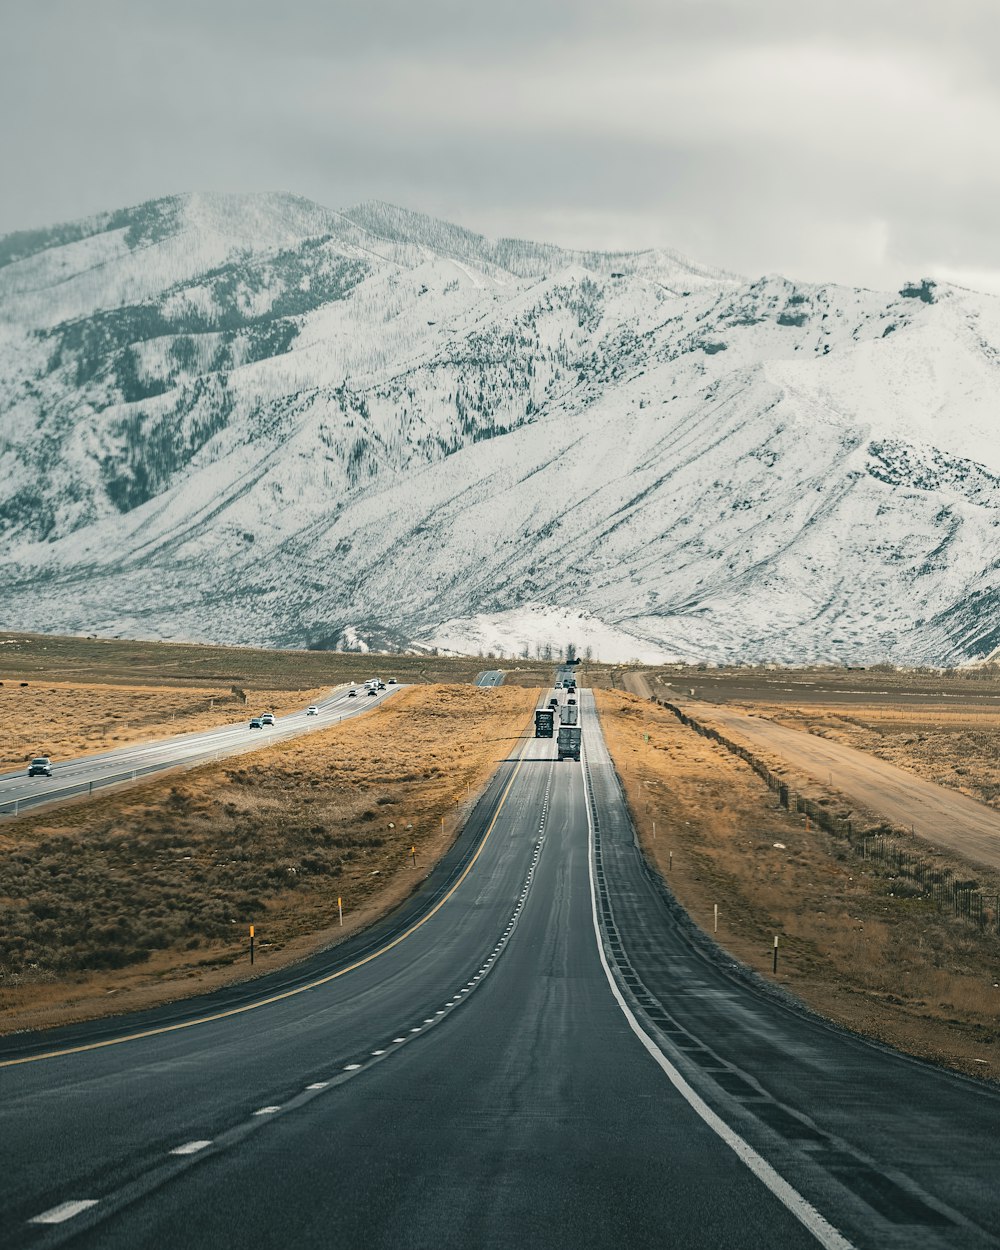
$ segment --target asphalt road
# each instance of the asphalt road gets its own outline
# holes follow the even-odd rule
[[[317,704],[318,715],[307,717],[305,709],[277,719],[275,726],[257,730],[248,729],[249,717],[243,723],[119,748],[106,752],[63,761],[53,760],[53,777],[28,777],[25,770],[0,774],[0,815],[12,815],[114,785],[151,776],[179,766],[196,764],[252,750],[326,727],[375,707],[400,686],[394,685],[370,698],[362,687],[354,698],[350,698],[346,686]]]
[[[475,679],[475,685],[482,687],[492,687],[501,685],[504,680],[505,672],[498,670],[491,670],[479,673]]]
[[[582,691],[585,763],[555,762],[553,740],[526,740],[519,760],[503,764],[449,860],[410,904],[409,919],[388,918],[380,935],[361,935],[291,985],[275,976],[257,984],[264,1001],[213,999],[118,1022],[119,1043],[104,1023],[51,1036],[12,1038],[0,1055],[0,1233],[5,1246],[240,1247],[652,1247],[975,1247],[1000,1245],[996,1136],[1000,1094],[854,1039],[802,1013],[737,971],[690,928],[643,866],[597,726],[590,694]]]

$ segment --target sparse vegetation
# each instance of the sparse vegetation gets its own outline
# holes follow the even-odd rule
[[[133,742],[211,728],[221,724],[246,722],[250,700],[255,711],[272,711],[279,715],[302,708],[325,691],[319,689],[250,691],[235,687],[124,686],[103,684],[37,681],[5,683],[0,688],[0,717],[5,728],[0,750],[0,771],[18,767],[37,754],[46,754],[59,759],[106,750]]]
[[[400,900],[451,842],[467,803],[526,729],[536,692],[522,687],[479,690],[468,686],[412,687],[364,717],[291,743],[280,745],[115,796],[7,823],[0,827],[0,992],[6,1027],[98,1013],[109,986],[136,1005],[201,989],[207,968],[229,977],[245,949],[246,923],[257,924],[264,969],[334,939],[338,895],[343,896],[350,929]],[[409,868],[409,847],[416,846],[420,873]]]
[[[984,932],[917,893],[888,866],[861,859],[847,839],[830,835],[779,807],[774,796],[745,763],[681,725],[669,712],[635,696],[599,691],[597,697],[608,742],[624,785],[645,852],[695,921],[711,933],[715,903],[720,909],[719,943],[743,962],[769,977],[772,935],[781,934],[780,982],[821,1014],[899,1048],[983,1076],[1000,1077],[1000,981],[996,969],[996,934],[991,926]],[[1000,877],[976,869],[980,886],[1000,892]]]

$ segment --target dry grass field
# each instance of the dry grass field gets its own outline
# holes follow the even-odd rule
[[[806,826],[803,817],[787,813],[748,765],[681,725],[668,711],[633,696],[599,690],[596,695],[608,744],[624,784],[645,851],[694,920],[711,933],[715,903],[721,911],[717,941],[740,960],[770,978],[772,935],[780,935],[779,982],[824,1016],[896,1047],[976,1075],[1000,1079],[1000,976],[995,930],[982,931],[922,898],[889,871],[860,858],[846,840]],[[1000,893],[1000,880],[976,871],[982,888]]]
[[[0,772],[21,767],[36,754],[64,759],[111,749],[124,744],[246,721],[252,715],[267,710],[279,715],[303,708],[328,690],[243,689],[246,697],[230,688],[124,685],[38,681],[6,681],[0,688],[0,721],[6,728],[0,748]]]
[[[452,841],[469,802],[526,731],[537,693],[521,686],[479,690],[466,685],[404,689],[374,712],[310,736],[307,744],[290,742],[108,797],[7,823],[0,830],[0,1009],[6,1029],[36,1027],[154,1004],[247,975],[247,924],[257,925],[260,973],[310,953],[367,923],[405,897]],[[337,926],[337,896],[344,898],[345,927]],[[416,869],[408,853],[416,848]]]
[[[394,677],[401,683],[471,683],[479,671],[501,668],[507,673],[506,683],[535,687],[548,685],[553,672],[554,661],[422,655],[390,656],[329,651],[279,650],[178,643],[40,635],[8,632],[0,634],[0,682],[34,681],[159,686],[189,686],[227,690],[233,685],[259,692],[324,688],[352,681],[361,682],[373,676]]]
[[[952,788],[1000,810],[1000,710],[929,703],[918,707],[853,706],[849,708],[818,705],[790,709],[780,705],[754,705],[748,709],[783,723],[868,752],[931,781]]]

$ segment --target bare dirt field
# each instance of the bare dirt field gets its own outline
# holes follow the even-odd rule
[[[681,903],[702,928],[712,933],[714,904],[721,910],[717,940],[739,960],[770,977],[773,935],[780,935],[779,982],[824,1016],[908,1052],[981,1077],[1000,1079],[1000,984],[997,960],[997,934],[992,922],[984,931],[936,904],[886,867],[861,858],[847,838],[829,834],[778,806],[775,796],[743,761],[682,725],[669,711],[634,696],[598,690],[596,696],[608,744],[627,793],[644,850]],[[1000,893],[1000,873],[976,872],[981,889]]]
[[[0,688],[0,721],[5,727],[0,749],[0,772],[21,767],[35,755],[47,755],[59,760],[108,750],[125,744],[247,721],[251,715],[270,710],[279,716],[300,709],[329,690],[268,689],[263,691],[218,687],[121,685],[43,681],[5,681]]]
[[[536,691],[523,688],[409,687],[372,713],[310,736],[307,749],[294,741],[139,787],[129,792],[20,819],[0,829],[0,1007],[4,1029],[39,1027],[152,1005],[248,976],[246,935],[249,922],[258,928],[258,974],[302,957],[369,923],[404,898],[451,843],[470,802],[501,761],[518,748],[536,701]],[[344,898],[344,929],[337,924],[337,896]],[[416,869],[408,852],[416,846]]]
[[[753,710],[777,722],[867,752],[923,778],[950,788],[1000,811],[1000,709],[929,703],[917,707],[853,706],[848,709],[835,706],[811,705],[795,708],[779,705],[758,705]]]

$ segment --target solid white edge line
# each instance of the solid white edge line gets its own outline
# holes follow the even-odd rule
[[[73,1200],[67,1201],[29,1220],[29,1224],[59,1224],[96,1205],[99,1200],[89,1200]]]
[[[599,925],[593,864],[595,850],[593,824],[586,772],[583,774],[588,828],[588,867],[592,907],[592,918],[599,957],[612,993],[633,1031],[678,1092],[699,1116],[806,1229],[828,1250],[857,1250],[851,1243],[837,1230],[747,1142],[705,1103],[644,1030],[619,991],[604,952]]]

